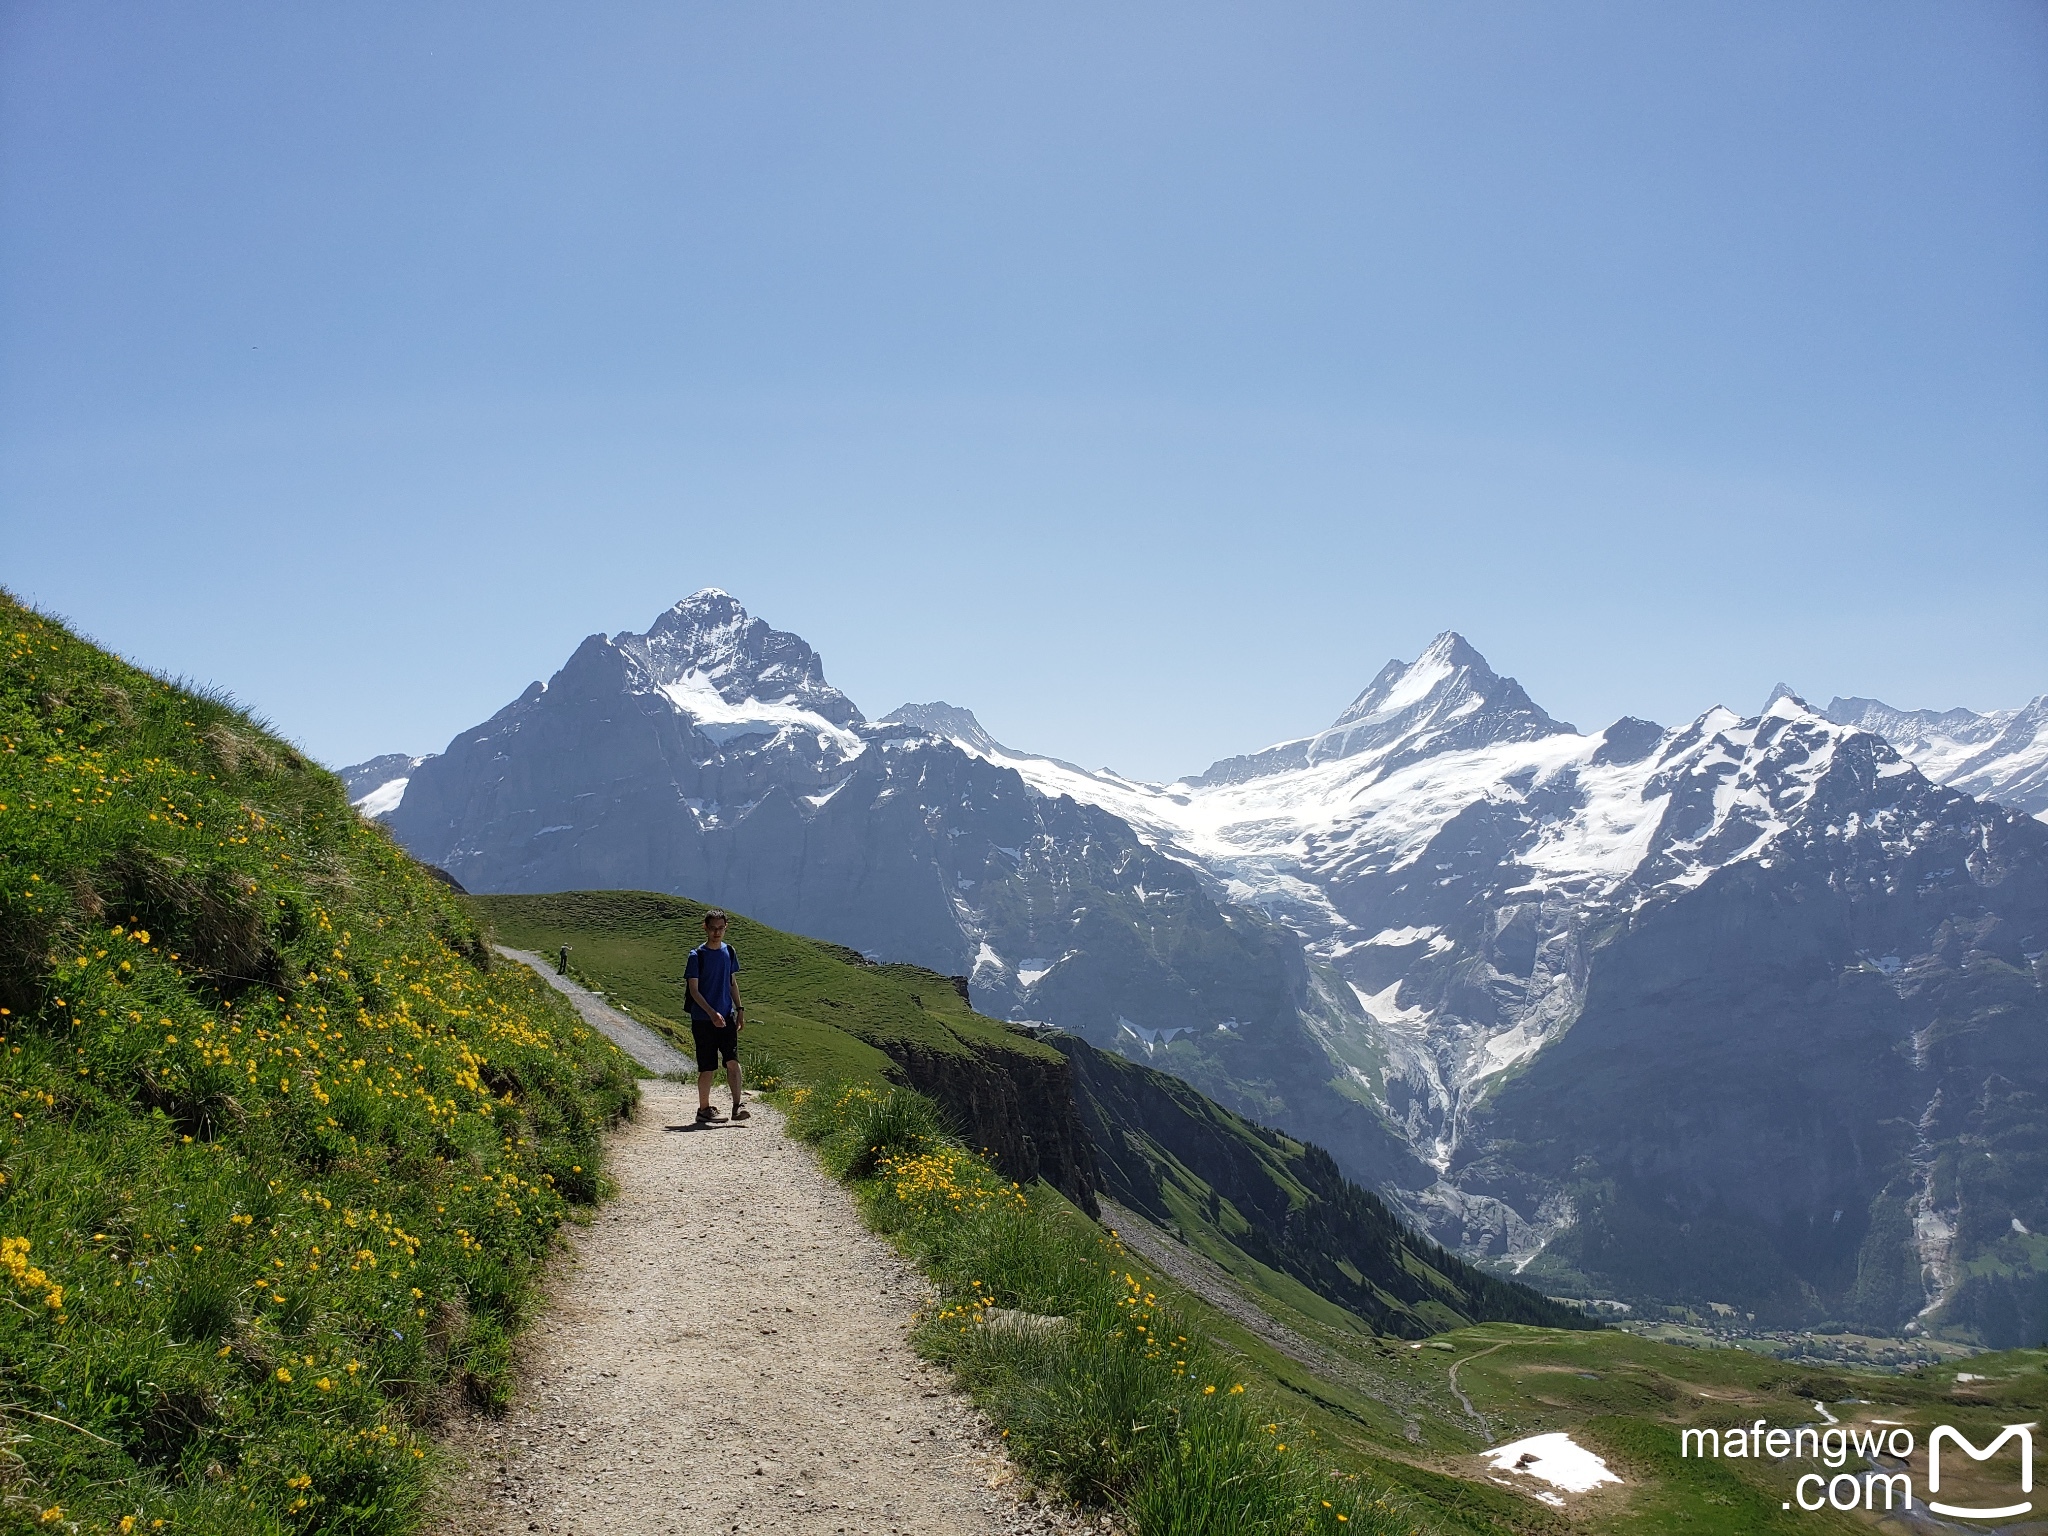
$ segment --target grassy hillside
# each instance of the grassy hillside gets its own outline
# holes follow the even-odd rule
[[[461,902],[350,810],[338,781],[227,705],[139,672],[0,595],[0,1254],[1,1530],[383,1533],[411,1529],[432,1458],[421,1429],[458,1400],[499,1401],[534,1267],[559,1222],[600,1190],[600,1134],[634,1099],[630,1064],[519,967],[496,968]]]
[[[743,1047],[771,1053],[804,1080],[907,1084],[935,1098],[974,1146],[986,1148],[1011,1178],[1045,1180],[1085,1206],[1092,1206],[1093,1179],[1085,1136],[1074,1110],[1068,1062],[1057,1050],[974,1013],[951,979],[911,965],[872,965],[854,950],[792,935],[733,914],[728,937],[742,961],[741,992],[748,1008]],[[571,946],[571,971],[642,1020],[688,1044],[683,971],[689,949],[702,941],[703,903],[646,892],[577,892],[556,895],[473,897],[473,908],[505,944],[554,956],[563,943]]]
[[[1368,1324],[1371,1330],[1413,1339],[1482,1321],[1503,1321],[1566,1329],[1597,1327],[1581,1311],[1487,1274],[1414,1233],[1377,1196],[1349,1182],[1324,1150],[1251,1123],[1221,1107],[1182,1081],[1062,1036],[1061,1044],[1076,1068],[1083,1109],[1106,1193],[1162,1225],[1218,1263],[1263,1289],[1286,1293],[1282,1275]]]
[[[742,960],[741,988],[747,1005],[747,1044],[771,1050],[805,1078],[881,1083],[892,1074],[891,1048],[964,1055],[973,1050],[1012,1052],[1052,1059],[1058,1054],[973,1012],[948,979],[912,965],[872,965],[855,951],[781,932],[734,912],[727,937]],[[555,956],[561,944],[571,945],[571,970],[649,1023],[688,1040],[683,972],[687,951],[704,940],[701,924],[707,904],[655,893],[598,891],[535,896],[472,897],[472,906],[505,944]]]
[[[1193,1317],[1159,1294],[1122,1245],[1041,1184],[1026,1191],[943,1131],[931,1102],[905,1090],[839,1084],[785,1088],[778,1095],[793,1134],[816,1145],[826,1168],[851,1184],[865,1218],[919,1263],[937,1291],[913,1335],[922,1353],[944,1362],[1001,1428],[1007,1451],[1035,1477],[1086,1507],[1114,1507],[1135,1536],[1409,1536],[1417,1527],[1387,1490],[1330,1459],[1281,1407],[1268,1382],[1246,1381],[1230,1351],[1217,1349]]]

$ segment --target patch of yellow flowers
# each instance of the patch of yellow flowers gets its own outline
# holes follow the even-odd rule
[[[897,1201],[911,1208],[911,1213],[922,1218],[976,1215],[1005,1203],[1022,1208],[1029,1203],[1018,1183],[1001,1181],[983,1160],[961,1148],[941,1147],[909,1157],[886,1159],[879,1170]]]
[[[54,1313],[55,1321],[62,1323],[66,1320],[64,1310],[64,1287],[52,1280],[43,1269],[29,1264],[28,1255],[33,1245],[25,1235],[0,1238],[0,1266],[20,1289],[40,1296],[44,1306]]]

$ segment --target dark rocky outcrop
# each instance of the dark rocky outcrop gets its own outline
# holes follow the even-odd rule
[[[1003,1174],[1024,1184],[1042,1178],[1091,1215],[1097,1214],[1097,1175],[1091,1142],[1078,1110],[1071,1067],[1065,1061],[1014,1052],[974,1049],[965,1054],[928,1051],[904,1041],[877,1041],[900,1069],[904,1083],[938,1102],[968,1141],[989,1154]]]

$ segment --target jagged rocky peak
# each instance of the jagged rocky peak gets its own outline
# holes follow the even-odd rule
[[[994,753],[1006,750],[980,724],[971,710],[939,701],[920,704],[906,703],[882,718],[878,724],[905,726],[953,741],[980,751]]]
[[[1900,710],[1875,699],[1835,697],[1825,712],[1829,719],[1882,736],[1916,764],[1931,779],[2048,819],[2048,695],[2039,695],[2023,707],[1980,713],[1962,707],[1945,710]]]
[[[1352,755],[1421,730],[1454,731],[1461,747],[1574,732],[1573,726],[1554,720],[1530,699],[1517,680],[1495,674],[1483,656],[1455,631],[1441,633],[1413,664],[1391,659],[1374,680],[1317,741],[1310,758]]]
[[[672,694],[679,684],[709,689],[730,706],[751,702],[786,706],[814,713],[841,727],[862,723],[862,714],[849,698],[826,682],[822,659],[799,635],[773,628],[724,591],[707,587],[685,598],[658,616],[645,634],[621,633],[610,642],[637,660],[655,686]]]
[[[1215,764],[1193,783],[1233,782],[1337,759],[1376,753],[1388,767],[1444,752],[1576,732],[1572,725],[1555,720],[1531,700],[1516,679],[1496,674],[1483,656],[1455,631],[1444,631],[1413,663],[1391,659],[1330,727],[1316,735]]]
[[[1601,735],[1601,744],[1595,751],[1591,760],[1594,765],[1626,765],[1640,762],[1658,748],[1667,733],[1662,725],[1638,717],[1624,716],[1608,727]]]

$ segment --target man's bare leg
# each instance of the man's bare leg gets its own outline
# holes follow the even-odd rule
[[[716,1071],[700,1071],[698,1075],[699,1103],[700,1109],[710,1108],[712,1088],[716,1078]]]
[[[742,1068],[739,1060],[735,1057],[727,1063],[727,1073],[733,1108],[738,1109],[742,1103]],[[708,1086],[704,1091],[705,1102],[709,1103],[709,1091]]]

